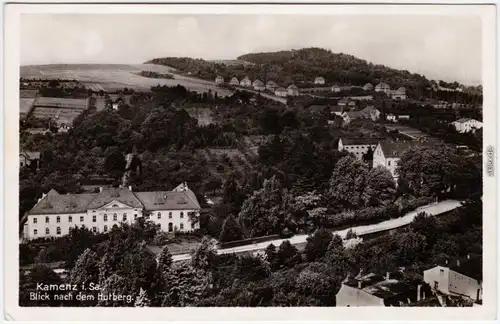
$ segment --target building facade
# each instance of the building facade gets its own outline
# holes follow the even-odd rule
[[[251,87],[252,85],[252,84],[251,80],[247,77],[243,78],[240,82],[240,86],[245,87]]]
[[[114,226],[123,223],[132,223],[139,217],[144,217],[160,225],[162,230],[168,232],[180,231],[184,232],[199,229],[199,223],[197,217],[201,208],[194,193],[183,183],[171,191],[155,192],[133,192],[131,187],[127,188],[102,188],[99,193],[85,194],[72,194],[62,195],[53,190],[44,195],[32,209],[28,212],[27,221],[24,226],[24,238],[33,239],[45,237],[56,237],[67,235],[72,227],[80,227],[84,226],[95,233],[106,233]]]
[[[401,87],[398,89],[390,92],[391,99],[396,100],[406,100],[407,98],[406,93],[406,89],[403,87]]]
[[[380,139],[372,138],[340,138],[338,145],[338,151],[346,151],[354,155],[358,160],[362,160],[364,155],[369,152],[370,148],[374,152]]]
[[[298,96],[299,94],[299,89],[296,85],[292,84],[287,87],[287,91],[289,96]]]
[[[322,77],[316,77],[314,81],[314,84],[323,85],[325,84],[325,79]]]
[[[254,90],[259,91],[263,91],[265,90],[265,86],[263,82],[259,80],[255,80],[252,84],[252,85],[254,89]]]
[[[229,84],[233,86],[238,86],[240,84],[238,79],[235,77],[234,77],[230,80]]]
[[[482,300],[482,257],[468,255],[463,258],[457,258],[443,259],[433,268],[424,271],[424,281],[430,286],[433,291],[442,293],[447,295],[458,296],[471,300],[475,302]]]
[[[474,130],[482,128],[482,122],[478,121],[474,119],[467,118],[463,118],[453,122],[452,123],[452,124],[458,132],[463,133],[474,131]]]
[[[219,84],[223,84],[224,82],[224,78],[221,76],[217,76],[215,79],[215,83],[219,85]]]
[[[394,142],[386,141],[379,142],[374,152],[373,161],[373,167],[381,166],[389,170],[395,182],[398,179],[397,168],[398,163],[401,157],[407,150],[411,148],[410,142],[404,141],[398,141]]]
[[[383,82],[381,82],[375,86],[375,91],[378,92],[383,92],[387,94],[389,94],[391,90],[389,85]]]

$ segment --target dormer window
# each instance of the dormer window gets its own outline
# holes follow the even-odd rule
[[[120,207],[116,204],[113,204],[112,206],[113,208],[117,208]]]

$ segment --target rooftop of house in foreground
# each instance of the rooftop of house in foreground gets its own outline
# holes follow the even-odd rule
[[[393,278],[394,274],[390,274],[388,277],[373,273],[369,273],[364,275],[359,275],[353,278],[352,277],[344,281],[343,283],[348,286],[362,290],[369,294],[383,299],[387,299],[400,296],[412,296],[416,294],[417,288]]]

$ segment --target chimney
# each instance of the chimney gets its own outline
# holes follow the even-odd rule
[[[132,186],[128,186],[128,188],[131,192],[132,190]]]
[[[467,259],[470,259],[470,254],[467,254]]]
[[[445,263],[447,266],[448,262],[448,259],[445,259]]]
[[[188,189],[187,182],[183,182],[184,191],[187,191]]]
[[[417,301],[420,301],[421,299],[421,290],[422,286],[420,283],[417,287]]]
[[[103,187],[99,187],[99,192],[102,192],[103,191]]]
[[[362,289],[362,281],[358,281],[358,289]]]
[[[456,263],[457,267],[461,266],[460,265],[460,260],[457,260]]]
[[[386,275],[385,280],[388,280],[386,281],[390,280],[390,272],[386,272]]]

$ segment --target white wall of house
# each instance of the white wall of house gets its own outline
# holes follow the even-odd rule
[[[475,279],[461,274],[446,267],[437,266],[424,272],[424,281],[433,289],[446,294],[466,296],[473,300],[482,299],[482,285]]]
[[[473,129],[477,129],[482,128],[482,122],[475,120],[469,120],[465,122],[453,122],[453,124],[458,132],[459,132],[463,133],[472,131]]]
[[[193,224],[191,221],[189,214],[190,212],[199,213],[195,210],[156,210],[149,213],[149,219],[159,225],[160,225],[162,230],[166,232],[179,231],[190,231],[194,230],[199,229],[199,221]]]
[[[339,151],[343,150],[353,154],[358,160],[362,160],[363,156],[363,155],[367,153],[370,147],[374,150],[375,150],[377,145],[362,144],[358,145],[344,145],[340,146],[340,140],[339,142]]]
[[[339,291],[336,296],[336,307],[345,307],[368,306],[384,306],[384,302],[383,299],[377,297],[367,293],[361,289],[351,287],[342,283],[341,287]]]
[[[71,227],[80,226],[83,224],[80,220],[81,217],[86,218],[88,213],[73,213],[71,214],[55,214],[33,215],[28,215],[25,230],[26,238],[31,239],[62,236],[68,234]],[[57,233],[59,228],[59,234]]]
[[[386,158],[382,150],[380,145],[378,145],[375,150],[374,152],[373,163],[373,167],[382,166],[389,170],[391,173],[393,177],[394,181],[397,181],[398,177],[396,173],[398,161],[401,159],[398,157],[390,157]]]

